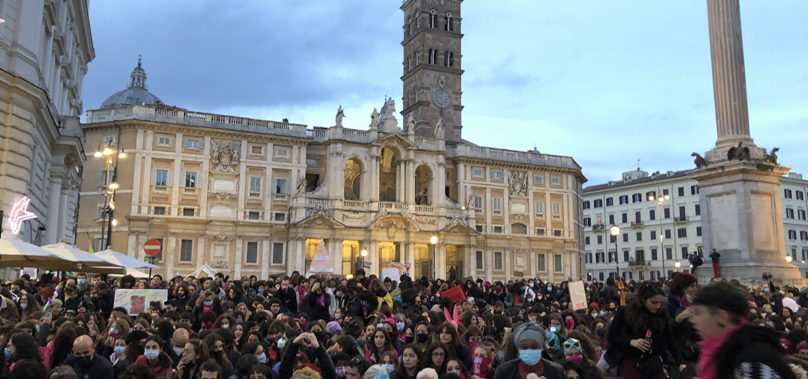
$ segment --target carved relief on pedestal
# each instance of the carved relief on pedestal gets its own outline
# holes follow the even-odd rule
[[[508,180],[510,192],[510,196],[527,196],[527,172],[514,171],[511,172]]]

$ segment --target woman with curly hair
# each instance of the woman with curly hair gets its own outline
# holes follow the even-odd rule
[[[663,366],[668,365],[678,370],[680,358],[667,320],[666,299],[662,286],[656,282],[645,281],[638,286],[633,296],[628,299],[626,306],[617,310],[609,327],[607,335],[608,347],[606,353],[606,361],[613,367],[617,367],[617,374],[627,379],[642,378],[668,378]],[[668,361],[667,356],[673,357],[673,361]]]
[[[398,356],[392,343],[391,337],[384,328],[377,328],[373,334],[373,338],[368,341],[366,351],[365,357],[370,364],[377,364],[381,363],[383,353],[389,351],[393,352],[397,359]]]

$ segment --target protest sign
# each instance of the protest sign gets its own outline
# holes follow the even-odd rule
[[[129,315],[136,315],[140,313],[148,313],[150,305],[154,302],[159,302],[161,306],[167,301],[167,289],[116,289],[114,299],[114,307],[122,307],[127,310]]]

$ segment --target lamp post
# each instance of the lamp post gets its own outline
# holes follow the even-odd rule
[[[361,258],[362,256],[361,265],[361,269],[365,270],[364,269],[364,266],[365,258],[368,254],[368,250],[365,248],[363,248],[360,252]]]
[[[649,195],[648,200],[650,201],[657,200],[658,212],[659,223],[658,226],[659,232],[660,250],[660,254],[662,254],[662,270],[663,278],[667,278],[667,273],[666,269],[665,264],[667,257],[664,251],[664,247],[663,243],[664,237],[662,231],[662,222],[663,218],[662,211],[662,207],[664,202],[670,199],[670,195],[666,194],[663,194],[660,196]],[[660,190],[658,187],[658,193]]]
[[[432,260],[433,272],[433,278],[437,278],[437,273],[436,275],[437,268],[437,264],[435,254],[436,256],[436,245],[438,241],[438,239],[437,235],[433,234],[430,238],[429,240],[432,251],[431,256]]]
[[[104,158],[106,168],[104,182],[104,196],[105,198],[101,232],[102,240],[101,251],[110,247],[111,232],[112,226],[117,226],[117,220],[114,219],[115,201],[115,191],[120,187],[116,181],[117,177],[117,160],[126,158],[126,153],[122,150],[113,149],[110,147],[104,147],[103,150],[94,152],[94,158]]]
[[[619,226],[615,224],[610,227],[610,233],[614,239],[615,245],[615,254],[616,274],[618,281],[620,277],[619,272],[618,248],[617,237],[620,232],[620,228]]]
[[[681,266],[681,263],[677,260],[674,265],[676,269],[676,272],[678,272],[678,270]]]

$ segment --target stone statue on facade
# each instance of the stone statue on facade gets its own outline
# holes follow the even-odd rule
[[[750,154],[749,148],[743,146],[743,142],[739,142],[737,146],[730,148],[727,154],[727,160],[749,160]]]
[[[779,149],[778,147],[773,147],[775,148],[772,148],[771,152],[765,156],[765,161],[774,165],[778,165],[777,160],[778,158],[776,153],[780,150]]]
[[[335,119],[335,126],[340,127],[342,127],[342,122],[344,117],[345,117],[343,108],[340,105],[337,111]]]
[[[224,172],[230,172],[234,170],[234,166],[238,164],[240,160],[240,143],[215,143],[215,147],[211,153],[211,159],[213,163],[217,165],[217,169]]]
[[[445,137],[445,132],[444,128],[442,124],[442,118],[440,118],[437,122],[435,128],[435,138],[442,139],[446,138]]]
[[[372,129],[377,127],[378,125],[379,117],[379,113],[376,108],[374,108],[372,113],[371,114],[371,121],[369,127],[370,128]]]
[[[409,117],[407,124],[407,129],[410,133],[414,133],[416,125],[416,123],[414,119],[413,113],[411,113],[410,112]]]
[[[695,157],[694,162],[697,168],[701,168],[706,167],[709,163],[706,159],[699,154],[695,152],[694,152],[690,155],[694,157]]]

